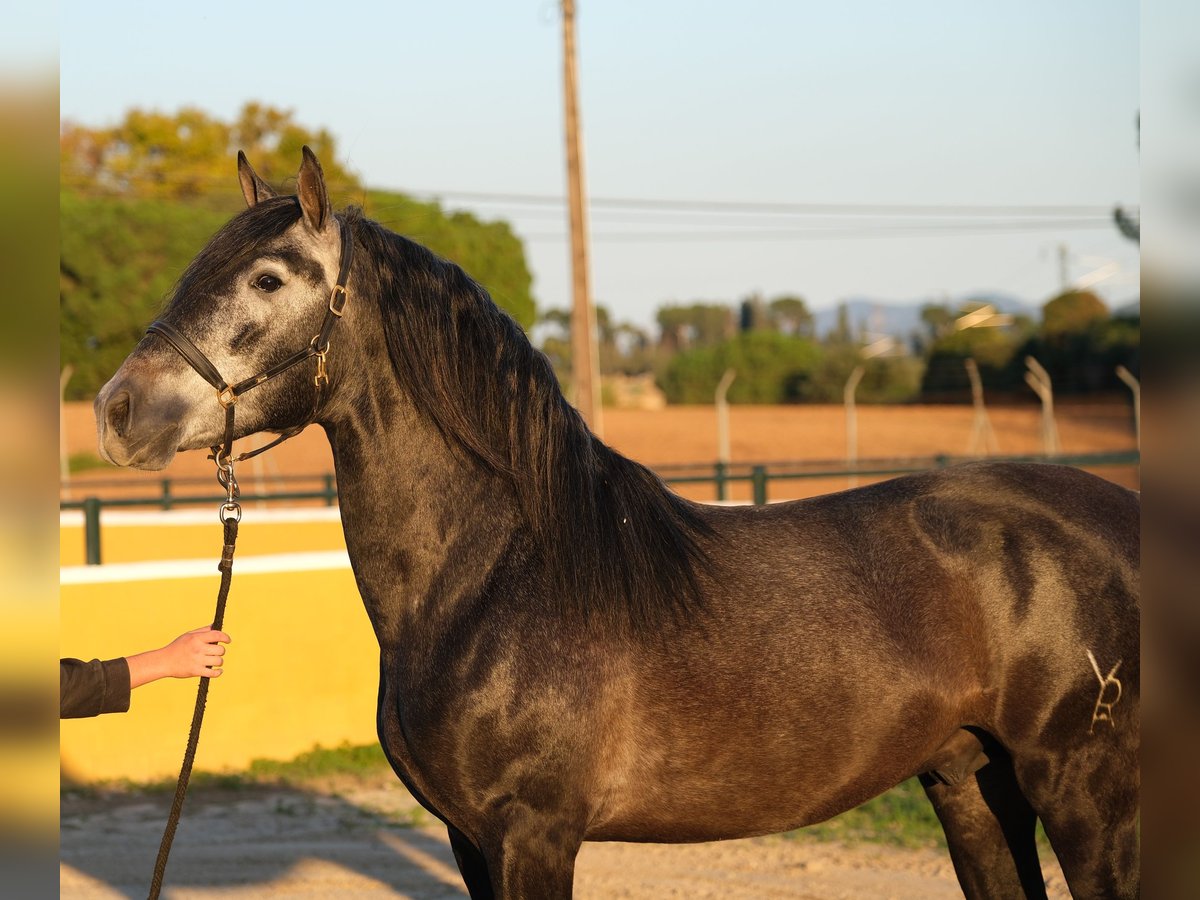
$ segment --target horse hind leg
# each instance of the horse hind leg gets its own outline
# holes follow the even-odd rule
[[[1069,683],[1035,731],[1015,732],[1008,740],[1017,779],[1043,825],[1074,898],[1132,898],[1140,895],[1139,797],[1140,709],[1135,627],[1123,669],[1109,659],[1101,666],[1091,654],[1077,661],[1076,677]]]
[[[1016,772],[1045,829],[1073,897],[1081,898],[1133,898],[1140,895],[1140,856],[1138,822],[1139,785],[1137,751],[1135,744],[1118,753],[1052,752],[1017,757]]]
[[[986,746],[970,732],[962,731],[947,744],[954,744],[952,758],[943,761],[936,770],[921,775],[920,779],[946,834],[948,847],[958,880],[967,900],[999,898],[1043,898],[1047,896],[1038,858],[1035,836],[1036,815],[1019,788],[1010,756],[985,735]]]

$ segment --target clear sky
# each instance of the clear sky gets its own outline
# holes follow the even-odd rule
[[[621,318],[648,325],[658,304],[699,300],[734,302],[752,292],[800,294],[819,310],[850,296],[899,302],[988,291],[1041,303],[1060,288],[1058,245],[1067,244],[1070,279],[1107,276],[1093,287],[1112,305],[1137,297],[1138,251],[1103,220],[1112,204],[1139,205],[1139,13],[1134,0],[827,2],[577,0],[581,104],[591,216],[593,292]],[[463,195],[564,195],[560,27],[554,0],[443,0],[439,2],[206,2],[198,4],[69,1],[59,7],[62,117],[93,126],[115,123],[130,106],[172,111],[191,104],[228,119],[250,99],[292,109],[300,123],[333,131],[343,159],[367,184],[434,196],[488,218],[508,218],[524,240],[540,308],[569,304],[568,245],[563,207]],[[718,208],[613,208],[612,198],[734,204]],[[750,204],[830,204],[830,209],[763,212]]]

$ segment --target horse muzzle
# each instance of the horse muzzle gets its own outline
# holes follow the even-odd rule
[[[118,466],[159,471],[172,461],[178,449],[189,404],[183,397],[152,383],[153,379],[141,379],[120,371],[100,391],[94,403],[98,435],[98,450],[103,459]]]

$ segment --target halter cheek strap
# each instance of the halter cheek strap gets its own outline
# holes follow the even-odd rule
[[[328,383],[326,356],[330,347],[330,336],[335,323],[342,315],[348,296],[346,286],[353,258],[353,243],[350,226],[344,223],[341,228],[341,255],[338,277],[330,296],[321,328],[306,347],[262,372],[231,385],[227,383],[206,355],[185,335],[174,326],[163,320],[156,321],[148,327],[147,334],[155,334],[162,338],[203,378],[216,390],[217,400],[225,412],[224,436],[221,443],[213,446],[211,458],[216,462],[218,469],[232,477],[232,464],[258,455],[299,433],[317,417]],[[313,407],[308,417],[300,424],[282,432],[277,439],[258,449],[232,457],[235,406],[241,395],[287,371],[296,365],[314,357],[318,360],[314,381],[315,390]]]

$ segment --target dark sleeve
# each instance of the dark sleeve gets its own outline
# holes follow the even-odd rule
[[[91,717],[106,713],[128,711],[130,703],[130,675],[127,661],[123,658],[101,661],[96,659],[86,662],[77,659],[63,658],[60,662],[60,718]]]

